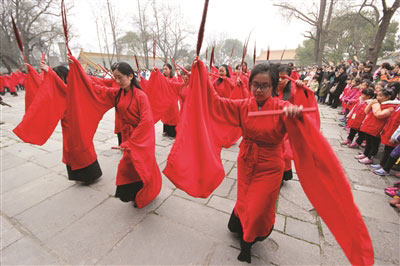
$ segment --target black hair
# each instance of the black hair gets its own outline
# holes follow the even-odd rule
[[[394,92],[396,96],[400,91],[400,82],[391,82],[393,83],[389,83],[388,82],[387,87],[391,88]]]
[[[239,63],[238,65],[236,65],[235,69],[238,70],[242,67],[241,66]]]
[[[363,94],[370,97],[370,98],[374,97],[375,92],[374,91],[373,89],[368,87],[368,88],[362,90],[362,94]]]
[[[62,65],[60,65],[55,67],[54,66],[53,71],[65,82],[63,83],[67,83],[67,79],[69,71],[70,70],[66,67]]]
[[[358,86],[361,82],[361,79],[357,78],[353,78],[355,79],[351,79],[355,81]]]
[[[364,79],[360,82],[363,83],[367,83],[367,87],[371,86],[371,81]]]
[[[266,73],[270,76],[272,84],[273,91],[273,95],[276,95],[276,90],[278,86],[279,80],[279,76],[278,67],[276,64],[272,64],[262,63],[263,64],[259,64],[254,67],[249,78],[249,88],[251,87],[251,83],[254,77],[255,76],[259,74]]]
[[[226,73],[226,77],[229,78],[230,78],[230,75],[228,66],[226,64],[223,64],[217,68],[219,69],[221,67],[225,68]],[[222,83],[223,79],[224,78],[219,77],[221,78],[218,78],[217,83],[218,84]]]
[[[289,75],[290,77],[292,70],[288,65],[284,64],[281,65],[280,66],[279,64],[278,69],[279,74],[280,72],[284,72],[287,73],[288,77]]]
[[[172,67],[172,65],[168,63],[166,63],[162,66],[164,67],[165,66],[169,68],[170,72],[169,78],[172,78],[174,74]]]
[[[394,90],[391,88],[387,86],[385,86],[385,87],[379,90],[379,92],[381,92],[384,96],[389,97],[390,97],[390,101],[391,100],[395,99],[396,95]]]
[[[118,70],[121,74],[129,76],[131,73],[133,76],[133,77],[131,81],[130,86],[133,89],[135,87],[139,89],[141,89],[141,88],[136,78],[136,74],[132,68],[128,63],[124,62],[119,62],[112,65],[111,68],[112,71]]]
[[[392,69],[393,71],[393,67],[389,64],[391,63],[385,62],[380,66],[383,68],[391,71]]]

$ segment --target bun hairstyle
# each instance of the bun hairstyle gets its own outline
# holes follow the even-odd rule
[[[55,67],[54,66],[53,71],[65,82],[63,83],[67,83],[67,79],[69,71],[70,70],[66,67],[62,65],[60,65]]]
[[[141,89],[141,88],[136,78],[136,74],[132,68],[128,63],[124,62],[120,62],[113,64],[111,67],[112,71],[117,70],[122,74],[125,75],[129,76],[131,73],[133,76],[130,85],[131,88],[137,87],[135,88]]]

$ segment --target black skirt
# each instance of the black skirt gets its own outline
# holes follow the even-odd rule
[[[240,220],[232,210],[232,213],[230,219],[228,223],[228,229],[233,233],[237,233],[239,238],[242,239],[243,239],[243,228]],[[253,244],[258,241],[262,241],[264,240],[271,234],[274,227],[273,225],[269,232],[266,236],[260,236],[255,238],[254,242],[250,242]]]
[[[176,136],[176,126],[169,125],[167,124],[163,124],[163,133],[165,133],[165,135],[171,137],[175,138]]]
[[[136,196],[137,194],[143,186],[143,182],[141,181],[140,181],[132,183],[118,186],[117,187],[115,197],[119,198],[120,200],[124,202],[135,201]]]
[[[97,160],[95,162],[88,166],[84,168],[74,170],[73,171],[69,165],[66,165],[67,169],[68,175],[69,180],[72,180],[86,183],[88,184],[93,182],[97,179],[102,176],[102,172],[99,164]]]

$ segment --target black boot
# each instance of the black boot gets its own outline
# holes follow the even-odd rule
[[[251,248],[253,244],[252,242],[247,242],[242,239],[241,240],[240,244],[241,248],[241,251],[237,258],[240,261],[245,261],[249,263],[251,263]]]
[[[231,231],[229,232],[238,233],[238,234],[241,239],[243,235],[243,231],[240,219],[235,215],[234,210],[233,210],[229,221],[228,224],[228,229]]]

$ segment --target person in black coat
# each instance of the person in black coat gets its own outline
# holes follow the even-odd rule
[[[339,67],[333,82],[333,86],[337,85],[336,86],[336,88],[333,92],[329,92],[329,100],[328,105],[331,105],[331,108],[337,108],[340,103],[340,102],[339,98],[344,89],[346,85],[347,76],[345,66],[343,66],[343,65]]]

